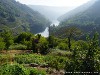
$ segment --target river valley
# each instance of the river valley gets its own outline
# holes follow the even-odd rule
[[[48,30],[49,28],[47,26],[46,29],[42,32],[38,34],[40,34],[45,37],[48,37],[49,35],[49,31]],[[58,20],[54,20],[54,22],[53,20],[51,25],[59,26],[57,25],[59,25],[59,21]]]

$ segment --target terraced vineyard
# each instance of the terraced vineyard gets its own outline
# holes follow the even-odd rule
[[[35,75],[33,74],[37,75],[41,74],[42,75],[51,75],[55,74],[53,75],[61,74],[59,75],[64,75],[64,69],[66,61],[67,58],[68,60],[68,57],[56,55],[56,56],[51,53],[48,55],[43,55],[39,54],[29,53],[29,50],[27,50],[23,52],[23,50],[12,50],[8,51],[1,51],[0,60],[0,65],[1,63],[0,67],[1,67],[0,71],[0,75],[4,75],[2,74],[6,75],[11,74],[9,75],[14,75],[18,74],[19,75],[19,74],[26,75]],[[20,69],[21,69],[19,73],[18,70]],[[2,70],[2,68],[4,69],[6,70]]]

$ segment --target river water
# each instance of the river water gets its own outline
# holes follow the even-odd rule
[[[49,33],[48,28],[49,30],[48,26],[43,32],[39,33],[40,34],[45,37],[48,37],[49,35]],[[53,25],[57,26],[59,25],[59,21],[58,20],[54,20],[54,22],[53,20],[51,25],[55,24]]]

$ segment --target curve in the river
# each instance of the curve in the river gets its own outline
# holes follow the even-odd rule
[[[42,32],[38,34],[40,34],[45,37],[48,37],[49,35],[48,27]],[[59,21],[55,20],[57,21],[53,21],[51,25],[55,24],[53,25],[57,26],[59,25]]]

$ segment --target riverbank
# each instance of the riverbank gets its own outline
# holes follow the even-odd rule
[[[49,31],[48,30],[49,28],[47,26],[46,29],[42,32],[38,34],[40,34],[45,37],[48,37],[49,35]],[[58,20],[53,20],[55,21],[52,21],[51,27],[53,25],[58,26],[60,22]]]

